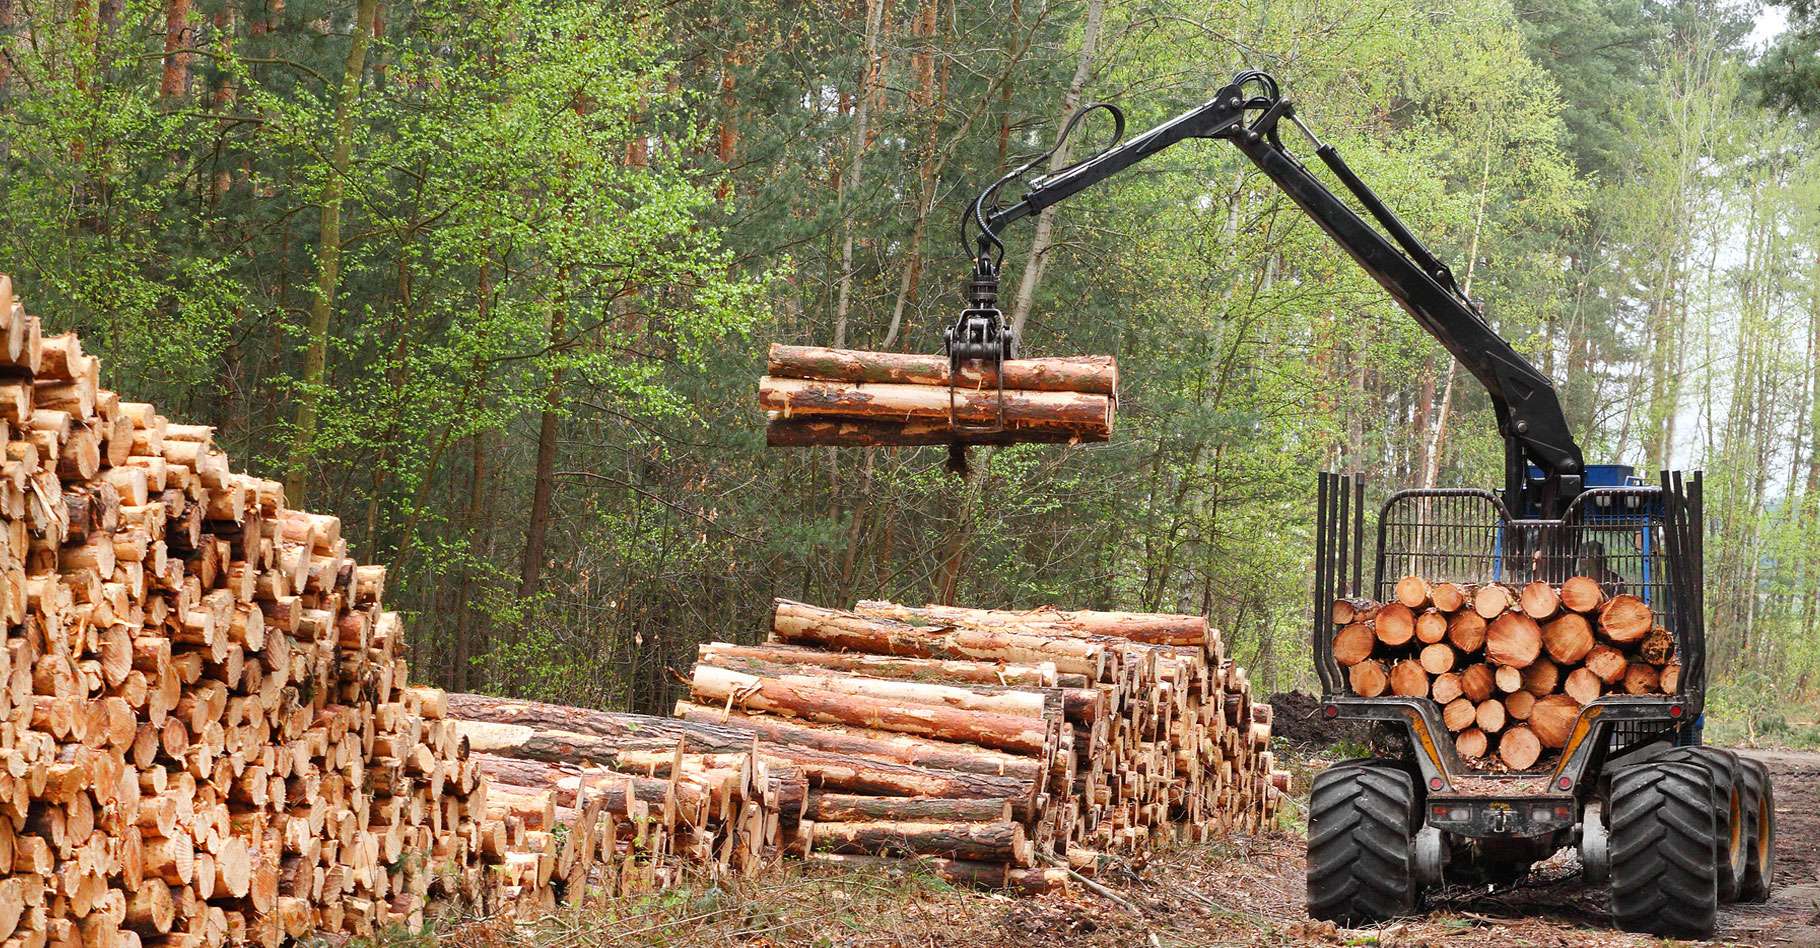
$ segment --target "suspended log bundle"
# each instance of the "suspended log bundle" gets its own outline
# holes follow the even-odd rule
[[[503,871],[542,874],[541,805],[489,793],[439,691],[409,686],[399,617],[384,608],[386,569],[352,560],[337,519],[286,508],[280,484],[233,472],[208,427],[181,424],[99,385],[100,365],[73,334],[45,337],[0,275],[0,570],[0,610],[7,631],[0,655],[0,810],[0,941],[8,945],[273,945],[314,935],[370,937],[389,926],[421,926],[427,904],[447,900],[497,906]]]
[[[1101,442],[1109,440],[1116,408],[1117,368],[1111,356],[1009,360],[1003,365],[1002,379],[988,368],[966,365],[952,379],[946,357],[772,344],[765,377],[760,380],[759,401],[769,414],[766,439],[771,446],[862,446]]]
[[[1495,583],[1473,586],[1432,582],[1421,576],[1405,576],[1394,584],[1389,603],[1353,598],[1336,600],[1332,607],[1331,656],[1344,672],[1350,692],[1363,697],[1397,696],[1432,699],[1463,763],[1475,769],[1521,771],[1551,764],[1568,741],[1582,708],[1606,694],[1673,694],[1679,686],[1680,667],[1674,658],[1674,639],[1645,600],[1628,594],[1609,595],[1596,579],[1578,575],[1558,585],[1537,581],[1517,588]]]

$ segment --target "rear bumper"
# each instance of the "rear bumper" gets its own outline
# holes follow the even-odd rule
[[[1448,833],[1475,838],[1507,838],[1544,836],[1571,828],[1578,820],[1578,803],[1573,795],[1559,794],[1502,797],[1453,794],[1430,794],[1425,804],[1425,821],[1431,826]]]

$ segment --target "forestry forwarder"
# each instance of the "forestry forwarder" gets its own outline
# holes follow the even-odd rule
[[[1049,157],[1042,155],[996,181],[971,204],[961,226],[978,230],[968,308],[945,334],[950,363],[1012,359],[1015,345],[996,304],[1003,229],[1185,139],[1221,139],[1234,145],[1372,276],[1487,389],[1507,449],[1503,490],[1404,490],[1393,493],[1378,511],[1372,598],[1388,602],[1398,577],[1416,572],[1435,582],[1508,584],[1593,574],[1607,589],[1641,597],[1673,638],[1683,673],[1670,695],[1604,695],[1583,707],[1559,755],[1521,773],[1472,771],[1464,764],[1430,697],[1356,697],[1332,654],[1327,607],[1338,598],[1364,595],[1364,485],[1357,476],[1320,475],[1313,644],[1326,716],[1374,722],[1374,757],[1337,764],[1315,779],[1309,808],[1307,900],[1311,916],[1362,925],[1413,913],[1425,889],[1449,882],[1509,882],[1562,847],[1576,845],[1586,882],[1610,884],[1610,913],[1622,929],[1682,937],[1709,937],[1721,900],[1767,900],[1773,868],[1774,806],[1767,772],[1760,763],[1699,744],[1705,682],[1700,474],[1662,473],[1657,485],[1644,485],[1626,465],[1585,466],[1552,383],[1491,327],[1442,263],[1352,171],[1333,147],[1317,140],[1268,74],[1247,70],[1204,104],[1127,141],[1119,109],[1099,102],[1079,110],[1062,130],[1057,147],[1091,111],[1106,110],[1116,122],[1112,146],[1030,183],[1019,202],[1001,207],[996,193]],[[1284,119],[1303,132],[1322,161],[1381,228],[1368,224],[1285,148],[1278,135]]]

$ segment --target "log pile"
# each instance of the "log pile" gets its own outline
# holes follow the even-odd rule
[[[353,561],[336,518],[287,508],[279,483],[232,472],[209,427],[180,424],[99,385],[100,365],[73,334],[47,337],[0,278],[0,613],[7,629],[0,664],[0,867],[0,945],[269,945],[316,935],[369,937],[389,926],[420,927],[428,905],[449,900],[495,910],[512,898],[547,905],[591,838],[557,832],[555,799],[490,788],[437,690],[409,686],[400,617],[384,608],[386,569]]]
[[[782,853],[825,862],[860,864],[909,857],[956,882],[1038,892],[1062,884],[1069,870],[1092,872],[1102,854],[1232,831],[1255,831],[1272,820],[1289,781],[1269,753],[1270,707],[1251,703],[1245,673],[1223,656],[1219,639],[1200,617],[1057,611],[1004,612],[863,602],[855,610],[834,610],[779,600],[770,641],[759,645],[703,644],[690,679],[691,693],[667,719],[469,695],[450,695],[449,708],[496,793],[557,792],[559,807],[578,791],[636,781],[647,801],[671,800],[648,833],[658,843],[716,871],[740,871]]]
[[[772,344],[766,376],[760,380],[759,401],[769,414],[766,439],[771,446],[862,446],[1103,442],[1109,440],[1116,406],[1117,368],[1111,356],[1009,360],[1003,367],[1003,386],[992,371],[966,366],[955,376],[951,399],[949,362],[944,357]]]
[[[1673,636],[1658,623],[1650,606],[1637,596],[1609,591],[1593,578],[1578,575],[1558,584],[1538,581],[1516,588],[1495,583],[1475,586],[1431,582],[1413,574],[1396,582],[1390,602],[1343,598],[1332,603],[1332,655],[1345,672],[1351,692],[1363,697],[1402,696],[1434,700],[1465,764],[1480,769],[1526,771],[1557,760],[1583,707],[1605,694],[1673,694],[1679,689],[1680,673]]]

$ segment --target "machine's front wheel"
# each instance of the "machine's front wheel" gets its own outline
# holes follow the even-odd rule
[[[1686,762],[1706,767],[1713,776],[1713,802],[1717,847],[1715,856],[1718,872],[1718,890],[1721,903],[1739,899],[1745,876],[1748,858],[1748,842],[1753,814],[1745,802],[1745,789],[1740,761],[1734,752],[1712,747],[1677,747],[1651,758],[1659,762]]]
[[[1404,770],[1362,762],[1329,768],[1314,780],[1309,809],[1307,880],[1308,912],[1312,917],[1351,926],[1378,922],[1413,913],[1419,892],[1413,848],[1417,793],[1412,777]]]
[[[1746,839],[1747,859],[1739,899],[1746,902],[1768,902],[1774,874],[1776,837],[1773,786],[1767,766],[1760,761],[1741,757],[1739,774],[1744,787],[1745,806],[1753,815],[1750,824],[1751,831]]]
[[[1703,939],[1710,937],[1716,925],[1718,904],[1717,823],[1713,805],[1713,771],[1695,763],[1654,760],[1618,770],[1612,777],[1610,828],[1610,907],[1616,925],[1624,930],[1680,938]]]

